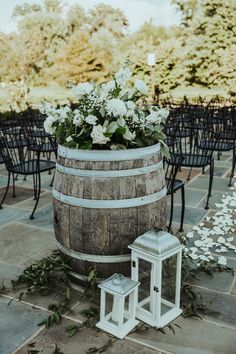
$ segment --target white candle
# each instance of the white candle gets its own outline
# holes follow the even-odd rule
[[[155,53],[148,53],[147,56],[147,65],[152,66],[154,66],[156,62],[156,57]]]

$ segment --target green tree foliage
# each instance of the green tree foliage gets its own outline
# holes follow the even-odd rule
[[[159,92],[165,92],[182,85],[189,86],[220,87],[232,92],[236,90],[236,75],[235,71],[236,61],[235,51],[236,47],[236,2],[231,0],[171,0],[183,17],[180,26],[170,27],[156,26],[150,21],[143,24],[137,32],[128,35],[128,22],[122,11],[106,4],[100,4],[86,12],[84,8],[77,4],[65,7],[62,0],[44,0],[43,5],[38,5],[36,0],[34,4],[16,5],[13,14],[18,22],[18,32],[10,35],[0,34],[0,80],[8,82],[22,79],[33,85],[47,85],[51,82],[65,85],[68,80],[78,82],[90,80],[99,81],[108,79],[112,72],[116,71],[122,61],[130,59],[133,72],[142,76],[148,84],[154,69],[155,82]],[[156,53],[157,63],[152,70],[146,63],[149,51]]]
[[[235,81],[234,69],[236,64],[235,48],[236,42],[236,27],[235,23],[236,15],[236,2],[229,0],[198,0],[194,1],[177,1],[180,9],[184,8],[183,13],[183,22],[188,23],[181,38],[183,49],[183,65],[187,74],[185,78],[188,85],[196,84],[211,87],[217,86],[230,87],[234,85]],[[191,16],[186,20],[186,13],[191,13]]]

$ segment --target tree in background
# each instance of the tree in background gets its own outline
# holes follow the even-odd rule
[[[187,74],[185,79],[187,84],[191,85],[196,84],[209,87],[219,86],[228,87],[233,87],[235,83],[235,76],[234,69],[236,65],[235,47],[236,43],[236,28],[235,24],[236,12],[236,2],[229,0],[196,0],[188,1],[180,0],[175,2],[183,12],[183,22],[185,26],[181,40],[183,49],[183,66]]]
[[[235,91],[236,83],[235,63],[236,31],[235,21],[236,15],[236,2],[229,0],[171,0],[182,14],[182,22],[180,26],[170,27],[156,26],[150,21],[145,23],[134,34],[128,35],[128,22],[123,12],[108,5],[100,4],[86,12],[84,8],[77,4],[68,7],[67,11],[60,0],[44,0],[43,5],[33,4],[26,4],[15,6],[14,15],[18,22],[18,32],[11,35],[0,34],[0,80],[6,82],[23,79],[32,85],[45,85],[54,84],[65,85],[68,80],[76,82],[91,80],[98,81],[107,80],[112,73],[117,70],[120,64],[129,57],[133,72],[142,76],[148,84],[150,80],[150,70],[146,62],[148,52],[155,52],[157,60],[155,68],[155,79],[158,92],[167,92],[179,86],[187,86],[222,87],[229,91]]]

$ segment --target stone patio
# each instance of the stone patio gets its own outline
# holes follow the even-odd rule
[[[194,283],[194,289],[202,294],[204,302],[212,301],[207,314],[201,319],[179,317],[175,322],[182,327],[176,329],[176,335],[168,330],[163,334],[152,329],[129,335],[123,340],[116,340],[106,352],[111,353],[144,354],[153,353],[196,354],[236,354],[236,278],[230,273],[216,273],[213,278],[203,272]],[[44,354],[53,354],[56,344],[64,354],[78,354],[86,353],[90,347],[100,347],[110,339],[115,340],[104,332],[88,329],[83,329],[72,338],[67,338],[64,329],[67,325],[80,323],[84,320],[80,312],[91,305],[86,301],[81,301],[81,294],[74,293],[72,301],[72,313],[65,315],[61,325],[54,325],[49,329],[36,325],[47,317],[47,306],[53,299],[49,297],[27,296],[21,303],[17,299],[19,295],[19,291],[2,292],[0,299],[0,354],[29,354],[34,350]],[[26,182],[20,176],[16,183],[16,198],[12,197],[11,190],[0,215],[0,280],[7,287],[18,277],[25,267],[50,254],[52,250],[56,248],[52,224],[51,207],[51,175],[45,174],[42,177],[42,193],[39,205],[36,211],[34,220],[29,220],[29,215],[33,205],[32,179],[28,176]],[[208,183],[208,170],[203,176],[200,170],[193,170],[191,179],[186,185],[186,209],[184,231],[189,231],[208,216],[216,213],[215,203],[219,202],[223,194],[231,192],[228,186],[228,176],[231,166],[230,155],[223,155],[221,160],[216,162],[213,190],[209,210],[204,209]],[[181,201],[179,193],[175,197],[176,206],[174,210],[173,228],[179,228]],[[4,167],[0,164],[0,199],[7,179]],[[227,257],[228,265],[236,269],[236,253],[232,252],[223,253]],[[184,168],[180,174],[185,178],[189,173]]]

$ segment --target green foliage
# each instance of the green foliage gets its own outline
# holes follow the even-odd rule
[[[100,82],[109,79],[112,73],[116,71],[125,58],[129,57],[132,63],[133,72],[137,75],[142,76],[146,83],[152,85],[150,77],[154,78],[156,89],[156,94],[166,93],[180,86],[221,87],[233,97],[235,97],[236,77],[235,69],[236,63],[236,28],[234,24],[236,16],[236,2],[229,0],[172,0],[173,5],[181,12],[182,22],[180,26],[171,27],[155,26],[151,21],[144,23],[134,34],[127,34],[128,22],[122,11],[109,5],[99,4],[86,12],[84,8],[77,4],[69,6],[66,14],[63,10],[62,0],[44,0],[43,5],[25,3],[14,8],[13,16],[18,20],[18,32],[10,35],[0,34],[0,81],[17,81],[21,79],[33,85],[47,85],[55,82],[63,86],[69,81],[77,82],[94,81]],[[157,63],[153,69],[147,66],[146,61],[148,51],[156,53]]]

